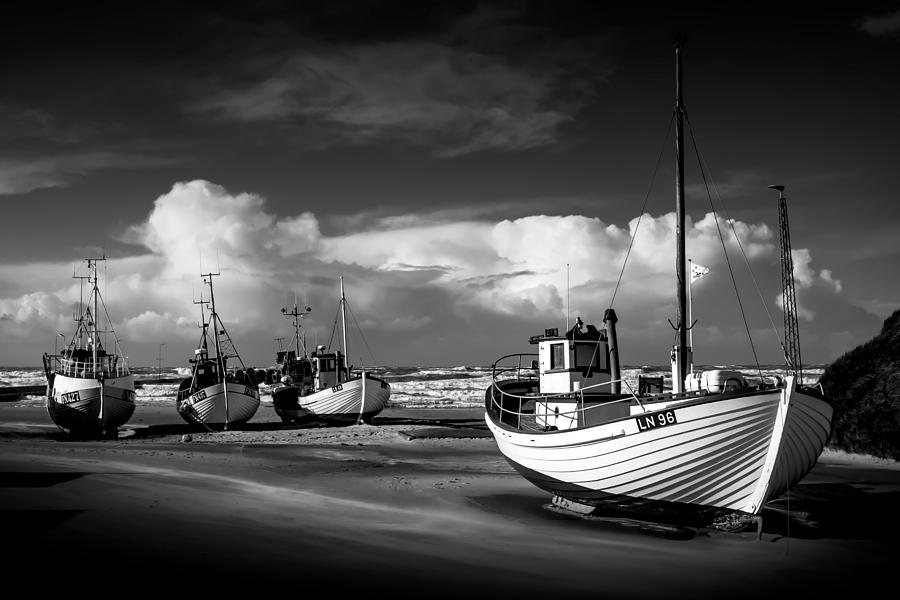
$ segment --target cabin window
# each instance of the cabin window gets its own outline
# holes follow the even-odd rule
[[[605,348],[596,343],[575,343],[575,367],[581,369],[589,369],[593,372],[607,369],[606,363]]]
[[[565,343],[557,343],[555,344],[551,344],[550,351],[550,369],[561,369],[565,368]]]

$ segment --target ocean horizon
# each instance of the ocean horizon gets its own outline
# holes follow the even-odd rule
[[[391,397],[387,406],[401,408],[475,408],[483,406],[485,391],[491,384],[491,366],[460,366],[430,366],[408,367],[384,366],[366,368],[368,372],[387,381],[391,386]],[[44,385],[46,381],[42,367],[0,367],[0,387],[10,387]],[[136,390],[136,405],[173,404],[178,385],[174,382],[141,385]],[[779,365],[709,365],[696,365],[695,370],[727,369],[739,371],[750,381],[784,375],[785,368]],[[628,386],[636,390],[638,377],[663,377],[665,386],[671,386],[671,373],[668,366],[652,365],[622,366],[623,378]],[[176,379],[191,375],[189,367],[153,367],[132,367],[136,381],[162,379]],[[803,383],[815,384],[823,373],[825,365],[803,366]],[[46,399],[43,394],[25,395],[16,402],[26,405],[43,405]],[[272,403],[272,385],[260,385],[261,403]]]

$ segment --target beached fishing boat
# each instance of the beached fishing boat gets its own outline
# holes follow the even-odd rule
[[[43,355],[43,365],[47,383],[46,390],[48,414],[59,429],[73,435],[88,437],[118,437],[118,429],[131,418],[135,409],[135,385],[100,293],[98,282],[97,264],[106,258],[88,258],[87,262],[90,275],[75,278],[89,281],[91,288],[88,299],[81,302],[75,319],[77,326],[67,345],[60,353]],[[109,329],[101,329],[98,319],[101,306]],[[103,342],[110,336],[113,342],[112,348]]]
[[[190,424],[213,430],[226,430],[240,427],[254,416],[260,404],[258,384],[254,376],[244,365],[216,309],[212,278],[220,273],[208,273],[203,275],[204,283],[209,286],[210,296],[208,301],[201,300],[201,339],[191,361],[192,375],[183,379],[176,395],[176,410]],[[228,362],[236,358],[241,367],[229,367]],[[203,306],[209,304],[209,320],[204,317]]]
[[[295,423],[310,419],[314,419],[313,415],[300,406],[298,401],[300,396],[312,393],[315,385],[315,364],[307,351],[304,339],[301,335],[301,320],[311,312],[311,308],[307,306],[305,312],[299,311],[295,301],[292,311],[282,307],[282,313],[292,321],[294,333],[291,347],[285,349],[280,345],[283,338],[278,338],[279,347],[276,351],[275,371],[280,375],[272,387],[273,406],[284,423]]]
[[[300,336],[300,314],[295,306],[292,312],[282,311],[293,319],[295,338],[294,349],[280,352],[277,358],[282,374],[281,381],[273,388],[273,407],[285,423],[302,421],[311,417],[321,421],[336,424],[347,424],[367,422],[382,411],[389,401],[391,389],[386,381],[373,375],[364,368],[356,370],[346,365],[347,347],[346,300],[341,276],[339,308],[343,350],[329,350],[323,345],[319,345],[313,352],[308,354]]]
[[[634,390],[621,378],[616,311],[611,307],[604,311],[602,329],[578,320],[562,334],[552,327],[528,340],[537,347],[537,353],[505,355],[494,364],[492,382],[485,394],[486,422],[502,454],[524,478],[552,495],[552,505],[586,515],[610,509],[714,521],[730,516],[730,522],[757,523],[764,505],[791,488],[813,468],[830,435],[833,409],[819,388],[802,384],[786,215],[782,223],[782,275],[786,324],[788,366],[784,376],[754,380],[728,368],[693,373],[692,348],[688,343],[689,317],[685,313],[687,290],[684,229],[682,42],[676,43],[676,202],[677,206],[676,285],[678,304],[675,347],[669,347],[673,381],[669,390],[659,381],[640,381]]]

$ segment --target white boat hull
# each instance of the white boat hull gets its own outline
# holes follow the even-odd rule
[[[366,374],[365,378],[361,377],[342,382],[334,386],[297,398],[298,408],[315,418],[326,421],[355,423],[360,420],[366,422],[381,412],[387,404],[391,391],[390,384],[381,379]],[[283,416],[291,415],[291,409],[276,402],[276,411]],[[301,415],[294,414],[293,419]]]
[[[119,427],[128,422],[135,410],[134,375],[98,379],[79,377],[73,377],[56,373],[53,377],[47,393],[47,410],[52,420],[59,428],[67,433],[78,435],[101,435],[114,436]]]
[[[758,515],[764,504],[797,483],[814,465],[830,435],[831,405],[815,395],[795,388],[793,378],[788,378],[788,387],[739,395],[712,395],[653,407],[646,413],[638,406],[632,407],[632,415],[599,425],[556,431],[523,431],[500,423],[488,404],[486,421],[502,454],[525,478],[538,487],[563,498],[590,505],[614,503],[667,503],[715,508]]]
[[[196,391],[176,401],[176,408],[184,420],[193,425],[199,425],[214,429],[225,429],[242,425],[251,419],[258,409],[260,402],[258,389],[242,383],[228,382],[219,382]]]

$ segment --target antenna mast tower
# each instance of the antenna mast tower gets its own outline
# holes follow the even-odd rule
[[[802,382],[802,375],[797,311],[793,267],[786,200],[783,194],[785,187],[780,185],[772,185],[768,187],[779,191],[778,208],[781,254],[784,324],[784,331],[785,339],[783,347],[788,371],[796,377],[798,384]]]

